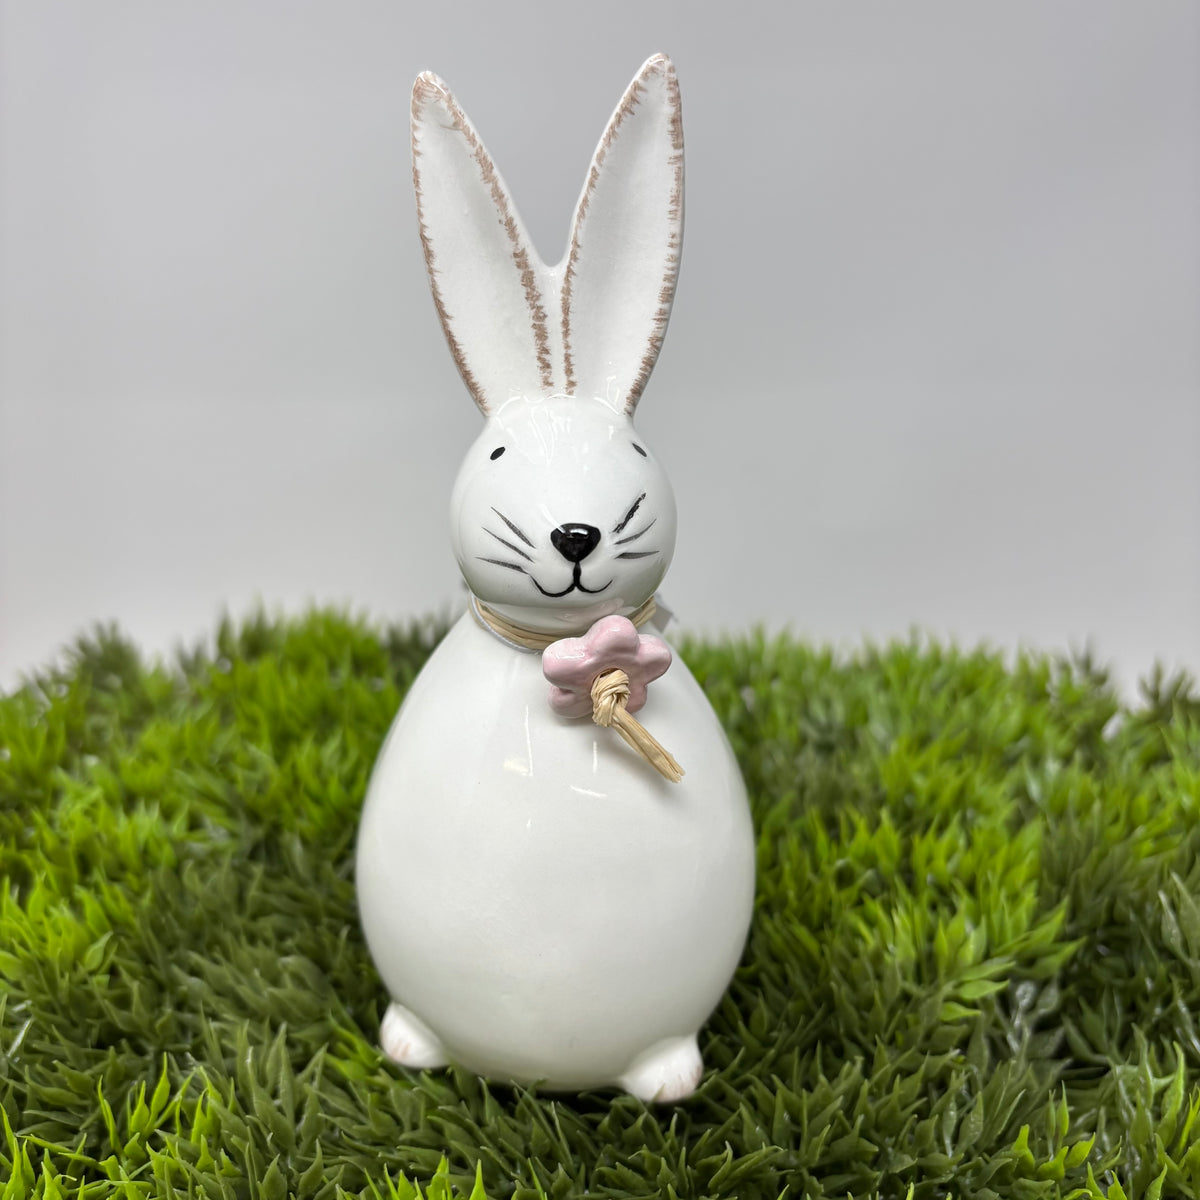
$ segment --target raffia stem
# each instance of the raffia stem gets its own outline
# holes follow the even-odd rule
[[[596,676],[591,687],[594,722],[600,726],[615,728],[622,738],[666,779],[672,782],[680,782],[685,771],[667,750],[626,709],[630,692],[628,675],[622,669],[614,668]]]

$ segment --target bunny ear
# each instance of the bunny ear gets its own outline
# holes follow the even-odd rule
[[[459,371],[481,410],[487,415],[511,397],[562,390],[561,351],[544,302],[548,273],[526,233],[500,175],[469,120],[440,78],[426,71],[415,82],[412,100],[413,175],[421,237],[436,308]]]
[[[566,390],[600,397],[632,414],[657,359],[671,310],[678,271],[683,227],[683,151],[681,105],[673,63],[663,54],[649,58],[629,87],[610,120],[594,156],[574,218],[562,286],[562,320]]]

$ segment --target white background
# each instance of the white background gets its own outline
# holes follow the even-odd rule
[[[592,147],[629,78],[652,51],[673,54],[684,90],[689,227],[672,329],[638,421],[677,483],[682,538],[664,593],[688,628],[703,632],[766,625],[845,645],[921,630],[971,643],[1095,648],[1127,684],[1155,660],[1200,666],[1200,6],[1184,0],[1002,3],[460,4],[6,0],[0,32],[0,688],[96,620],[113,618],[154,651],[210,633],[218,613],[336,601],[383,621],[451,609],[460,595],[444,529],[450,481],[479,418],[451,364],[428,296],[411,198],[407,124],[410,81],[425,67],[444,75],[488,143],[544,256],[557,259]]]

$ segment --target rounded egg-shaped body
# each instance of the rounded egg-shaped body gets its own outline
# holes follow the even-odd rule
[[[391,996],[433,1031],[449,1058],[486,1077],[541,1082],[553,1089],[613,1084],[653,1044],[693,1035],[716,1006],[740,958],[754,902],[754,838],[743,782],[722,728],[700,686],[679,660],[652,687],[639,719],[686,769],[682,783],[667,782],[608,729],[558,716],[550,709],[539,655],[506,646],[467,614],[454,626],[414,683],[381,751],[368,790],[357,847],[357,885],[362,922],[370,951]]]

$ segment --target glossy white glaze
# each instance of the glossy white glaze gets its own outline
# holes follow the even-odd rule
[[[694,1034],[719,1000],[741,953],[753,902],[753,836],[741,776],[711,707],[685,665],[678,661],[652,688],[639,718],[682,760],[688,774],[679,785],[664,781],[615,736],[589,722],[558,717],[550,711],[539,656],[511,650],[464,615],[439,647],[415,683],[388,737],[370,784],[359,839],[357,884],[367,942],[390,994],[422,1018],[454,1060],[492,1078],[543,1079],[549,1087],[570,1088],[615,1083],[640,1053],[662,1038]]]
[[[629,417],[600,400],[555,396],[506,402],[488,421],[462,463],[451,497],[451,541],[459,566],[472,592],[509,619],[535,629],[574,634],[605,615],[628,615],[656,590],[670,563],[676,540],[676,506],[667,475]],[[577,587],[573,565],[552,545],[552,532],[566,524],[595,528],[600,541],[579,565]]]
[[[721,727],[700,688],[680,661],[654,682],[638,718],[687,771],[682,783],[667,782],[610,730],[553,712],[539,654],[515,650],[467,614],[455,625],[416,680],[381,751],[366,797],[357,851],[358,900],[367,941],[392,1000],[380,1030],[384,1049],[412,1067],[436,1067],[449,1059],[499,1079],[540,1080],[553,1089],[617,1084],[646,1099],[677,1100],[694,1089],[702,1069],[695,1036],[734,972],[749,924],[754,894],[754,840],[743,784]],[[631,419],[659,350],[674,294],[683,221],[683,151],[678,89],[669,59],[648,60],[621,100],[594,155],[562,263],[541,263],[477,134],[440,79],[422,74],[413,95],[414,183],[431,286],[451,352],[487,423],[464,459],[451,498],[451,539],[462,573],[476,596],[509,620],[538,631],[579,636],[601,617],[631,614],[653,595],[671,560],[676,534],[675,502],[666,474]]]

